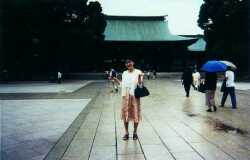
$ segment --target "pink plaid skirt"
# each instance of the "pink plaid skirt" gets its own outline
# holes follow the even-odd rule
[[[127,96],[123,96],[122,99],[122,106],[121,117],[123,121],[127,122],[132,121],[136,123],[138,123],[141,119],[141,115],[140,102],[140,98],[136,98],[135,96],[129,95]]]

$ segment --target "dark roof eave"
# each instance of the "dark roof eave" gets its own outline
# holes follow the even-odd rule
[[[182,42],[193,41],[197,41],[197,38],[191,38],[193,39],[178,40],[143,40],[145,41],[137,40],[133,40],[135,41],[129,40],[103,40],[106,42],[117,42],[119,43],[122,42],[120,43],[124,42],[128,42],[137,43],[135,42],[144,43],[154,43],[161,42],[159,43],[170,42]]]
[[[124,40],[119,41],[117,40],[103,40],[106,42],[142,42],[140,43],[146,42],[144,43],[150,42],[148,43],[155,42],[178,42],[189,41],[193,41],[196,39],[190,39],[186,40],[158,40],[144,41],[135,41],[137,40],[133,41],[129,40],[128,41]]]
[[[125,44],[136,44],[143,45],[152,44],[157,45],[172,44],[178,44],[187,46],[191,44],[196,40],[194,39],[189,39],[191,40],[187,40],[171,41],[117,41],[105,40],[104,43],[109,44],[117,44],[119,45],[122,44],[120,45]]]
[[[165,20],[165,17],[167,17],[167,15],[151,16],[119,16],[109,15],[105,15],[107,20],[141,20],[145,21],[147,20],[151,21],[155,20],[157,21],[161,20],[160,21]]]

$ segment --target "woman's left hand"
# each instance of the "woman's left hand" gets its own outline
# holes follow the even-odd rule
[[[138,78],[138,83],[140,86],[143,82],[143,74],[140,74]]]

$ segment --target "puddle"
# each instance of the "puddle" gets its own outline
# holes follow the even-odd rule
[[[230,125],[224,123],[217,119],[213,119],[208,117],[203,116],[198,113],[198,114],[190,112],[184,111],[187,116],[189,117],[193,117],[202,118],[200,119],[206,118],[205,123],[206,123],[214,128],[215,131],[220,131],[231,134],[236,134],[249,137],[249,132],[240,128],[234,127]]]
[[[199,115],[198,114],[192,113],[187,113],[187,116],[191,117],[195,117]]]
[[[227,133],[235,134],[246,135],[247,133],[247,131],[245,131],[239,128],[236,128],[232,126],[225,124],[224,123],[217,120],[215,120],[213,126],[214,124],[214,129],[218,131],[223,131]]]

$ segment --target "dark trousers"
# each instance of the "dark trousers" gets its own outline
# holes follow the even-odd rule
[[[225,92],[224,90],[223,96],[221,101],[221,105],[224,106],[226,100],[228,95],[229,94],[231,98],[232,107],[235,108],[236,108],[237,105],[235,91],[235,87],[226,87]]]
[[[57,83],[61,84],[59,83],[61,83],[61,78],[58,78]]]
[[[150,75],[147,75],[147,79],[150,80]]]
[[[187,98],[189,96],[191,85],[191,83],[187,83],[186,85],[184,82],[184,87],[186,94]]]

